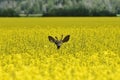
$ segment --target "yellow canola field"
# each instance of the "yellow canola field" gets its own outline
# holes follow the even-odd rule
[[[45,18],[47,17],[39,18],[0,18],[0,80],[119,80],[120,78],[120,18],[114,17],[80,17],[74,17],[76,18],[69,17],[65,18],[63,17],[57,17],[51,18],[53,17]],[[61,36],[61,35],[65,36],[69,34],[70,36],[70,40],[66,43],[63,44],[59,50],[56,49],[56,45],[50,42],[49,43],[48,36],[50,35],[54,37],[57,36],[60,40]]]

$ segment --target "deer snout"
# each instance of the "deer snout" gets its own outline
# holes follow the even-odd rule
[[[57,46],[57,49],[61,48],[59,47],[61,46]]]

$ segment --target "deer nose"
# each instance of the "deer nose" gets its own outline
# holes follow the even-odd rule
[[[61,48],[59,47],[61,46],[57,46],[57,49]]]

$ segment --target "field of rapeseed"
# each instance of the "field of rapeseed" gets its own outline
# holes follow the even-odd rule
[[[55,18],[0,18],[0,80],[119,80],[120,78],[120,18],[116,18],[112,17],[112,18],[103,17],[97,18],[98,17],[90,18],[86,18],[88,17],[82,18],[59,18],[53,17]],[[57,36],[60,40],[61,36],[61,35],[66,36],[66,35],[70,35],[70,40],[66,43],[63,44],[59,50],[56,49],[56,45],[50,42],[49,43],[48,37],[49,35],[55,37],[53,36]]]

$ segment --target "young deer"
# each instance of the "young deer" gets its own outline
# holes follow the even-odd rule
[[[69,41],[70,35],[65,36],[63,40],[62,37],[63,39],[63,35],[62,35],[60,40],[58,40],[58,39],[55,35],[55,38],[51,37],[53,36],[48,36],[49,41],[55,43],[57,47],[58,50],[61,46],[63,44],[61,43],[68,42]]]

